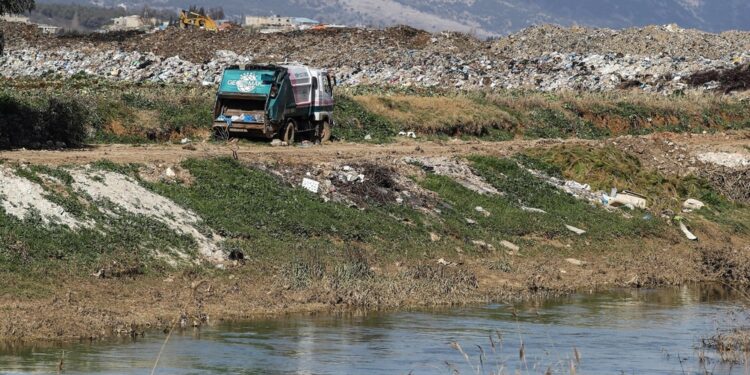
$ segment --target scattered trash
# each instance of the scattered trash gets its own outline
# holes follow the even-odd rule
[[[364,136],[364,140],[372,140],[372,136],[369,134],[368,134]]]
[[[191,143],[191,140],[188,138],[185,138],[181,139],[180,143],[184,145],[185,144]]]
[[[503,239],[500,243],[502,246],[514,252],[518,252],[520,249],[520,247],[508,241],[504,240]]]
[[[583,190],[590,191],[590,185],[588,184],[582,184],[578,182],[570,180],[568,180],[564,182],[564,186],[565,186],[572,189],[579,190]]]
[[[705,163],[714,164],[730,168],[741,168],[750,166],[750,155],[747,155],[738,153],[716,152],[710,152],[708,153],[704,153],[697,155],[698,160]]]
[[[273,139],[270,143],[271,146],[276,147],[282,146],[285,143],[282,140],[278,139]]]
[[[534,213],[546,214],[547,212],[541,209],[524,206],[521,206],[522,211]]]
[[[483,207],[479,206],[477,206],[476,208],[475,206],[475,211],[479,212],[480,213],[486,217],[492,216],[490,212],[485,210]]]
[[[472,225],[474,225],[478,223],[474,220],[470,218],[465,218],[466,223]]]
[[[495,250],[494,246],[483,241],[479,240],[472,240],[472,244],[483,250],[495,251],[493,250]]]
[[[686,226],[681,220],[679,223],[679,224],[681,231],[685,234],[686,238],[692,241],[696,241],[698,239],[697,238]]]
[[[586,264],[586,262],[573,258],[568,258],[564,260],[571,264],[578,266],[582,266]]]
[[[450,266],[452,267],[457,265],[457,263],[451,262],[446,261],[444,258],[441,258],[437,260],[437,263],[444,266]]]
[[[313,193],[317,194],[319,190],[320,184],[319,182],[308,178],[303,178],[301,185],[304,188]]]
[[[569,225],[565,225],[566,228],[571,231],[579,235],[585,234],[586,232],[586,231]]]
[[[439,241],[441,237],[437,234],[433,232],[430,232],[430,238],[431,242],[435,242]]]
[[[626,190],[618,194],[615,188],[614,190],[613,188],[614,196],[608,196],[605,194],[603,194],[603,204],[606,198],[607,205],[614,207],[619,207],[624,206],[631,209],[631,210],[636,208],[643,209],[647,209],[647,201],[645,196]]]
[[[440,175],[450,177],[461,185],[470,190],[483,195],[500,195],[501,193],[490,184],[484,180],[481,176],[477,175],[465,161],[456,158],[440,157],[423,158],[405,157],[404,162],[411,164],[420,165],[424,171]]]
[[[706,205],[702,202],[698,200],[694,199],[690,198],[692,199],[687,199],[684,203],[683,201],[682,210],[683,212],[687,213],[699,210],[705,206]]]
[[[170,167],[168,167],[165,171],[165,176],[169,178],[172,178],[176,176],[176,174],[172,168]]]

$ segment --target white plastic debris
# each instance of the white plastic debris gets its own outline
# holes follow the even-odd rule
[[[483,208],[484,207],[478,206],[476,208],[475,206],[475,211],[479,212],[480,213],[486,217],[492,216],[491,215],[491,213]]]
[[[523,206],[521,207],[522,211],[534,213],[546,214],[547,212],[541,209],[531,207]]]
[[[635,208],[646,209],[647,205],[647,201],[645,197],[639,194],[632,192],[626,190],[620,193],[615,193],[615,195],[609,197],[608,201],[608,205],[615,207],[625,206],[632,209]]]
[[[569,225],[565,225],[566,228],[571,231],[579,235],[585,234],[586,232],[586,231]]]
[[[697,239],[697,237],[687,228],[683,222],[680,222],[679,224],[681,231],[685,234],[686,238],[692,241],[696,241]]]
[[[586,262],[573,258],[568,258],[564,260],[571,264],[578,266],[582,266],[586,264]]]
[[[574,181],[570,180],[566,180],[564,184],[565,186],[573,189],[580,190],[590,191],[590,185],[588,184],[584,184]]]
[[[516,252],[520,250],[519,246],[516,245],[508,241],[504,240],[503,239],[500,243],[502,246],[514,252]]]
[[[692,199],[688,199],[684,202],[683,203],[682,207],[684,212],[688,213],[694,211],[699,210],[705,206],[706,205],[702,202],[698,200],[694,199],[690,198]]]
[[[301,185],[304,188],[309,191],[313,193],[318,193],[320,185],[318,181],[307,178],[303,178]]]

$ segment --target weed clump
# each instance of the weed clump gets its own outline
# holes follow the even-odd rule
[[[424,281],[434,285],[440,293],[448,294],[446,293],[464,292],[478,288],[478,281],[476,275],[466,270],[456,267],[451,267],[434,264],[417,264],[417,265],[409,267],[404,271],[404,276],[413,280]]]
[[[308,286],[315,281],[322,279],[325,273],[325,266],[321,259],[320,255],[313,249],[297,255],[292,261],[287,264],[283,271],[284,275],[293,288],[303,288]]]
[[[343,255],[343,260],[335,265],[334,268],[333,283],[338,284],[347,283],[358,280],[365,280],[371,278],[373,274],[371,267],[363,251],[359,248],[354,247],[346,250]]]

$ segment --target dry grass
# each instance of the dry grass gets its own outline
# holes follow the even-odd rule
[[[514,121],[511,115],[496,106],[488,105],[483,105],[469,98],[461,96],[452,97],[448,96],[433,97],[411,96],[402,95],[396,96],[387,96],[366,95],[353,98],[369,111],[384,117],[396,124],[403,130],[412,131],[423,134],[474,135],[484,135],[491,129],[507,129],[513,127]]]

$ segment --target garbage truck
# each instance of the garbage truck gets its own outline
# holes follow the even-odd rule
[[[313,68],[299,64],[290,65],[280,64],[278,65],[266,65],[230,66],[224,69],[215,102],[213,127],[215,136],[225,138],[233,134],[242,134],[270,139],[279,139],[289,145],[305,136],[315,141],[324,143],[330,141],[333,122],[334,97],[333,92],[335,81],[327,70]]]

